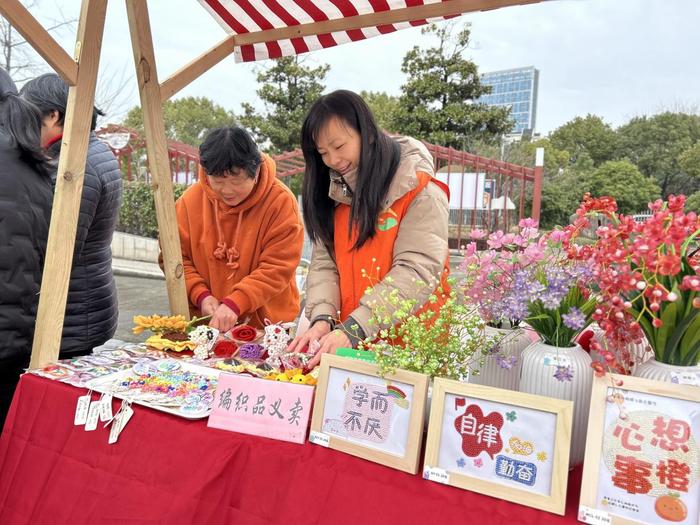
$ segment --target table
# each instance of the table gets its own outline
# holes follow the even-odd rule
[[[454,523],[505,524],[509,525],[575,523],[581,475],[580,468],[572,473],[569,486],[566,517],[558,516],[459,489],[423,480],[420,475],[411,475],[312,444],[300,445],[207,428],[205,420],[190,421],[135,405],[135,413],[115,445],[107,445],[108,431],[100,426],[93,433],[72,425],[77,398],[86,391],[32,375],[22,376],[0,440],[0,521],[3,525],[33,523],[177,524],[181,523],[224,524],[406,524],[427,523],[444,525]]]

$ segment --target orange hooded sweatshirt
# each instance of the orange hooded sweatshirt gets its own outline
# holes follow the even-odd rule
[[[209,184],[208,178],[201,168],[198,182],[191,186],[176,203],[176,208],[188,296],[196,314],[201,301],[210,294],[233,309],[242,321],[250,316],[249,324],[262,328],[265,319],[275,322],[295,320],[300,311],[300,302],[295,275],[301,257],[303,241],[303,228],[296,199],[290,190],[276,178],[276,165],[270,157],[263,154],[259,178],[250,195],[241,203],[232,207],[223,202]]]

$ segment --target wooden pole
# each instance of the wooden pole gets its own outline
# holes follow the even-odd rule
[[[161,103],[161,95],[156,66],[147,4],[145,0],[126,0],[126,4],[145,130],[147,154],[155,202],[168,296],[171,312],[189,317],[189,307],[184,278],[184,273],[176,215],[169,159]]]
[[[162,82],[161,87],[161,94],[163,102],[169,99],[176,93],[207,71],[212,67],[234,52],[234,36],[228,36],[220,42],[186,65]]]
[[[78,69],[77,64],[30,13],[18,0],[1,0],[0,5],[0,12],[10,23],[64,80],[71,86],[76,84]]]
[[[83,0],[80,17],[75,53],[78,64],[76,85],[69,88],[62,144],[59,161],[51,221],[34,337],[30,368],[41,367],[58,358],[62,331],[80,207],[89,136],[93,112],[94,97],[106,10],[107,0]]]

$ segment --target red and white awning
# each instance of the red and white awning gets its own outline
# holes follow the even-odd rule
[[[253,0],[198,0],[223,27],[229,33],[238,35],[291,27],[389,11],[439,3],[449,0]],[[423,25],[432,21],[445,19],[445,17],[430,19],[423,19],[293,38],[280,39],[261,43],[243,45],[235,49],[236,60],[245,62],[298,54],[330,47],[345,43],[357,41],[406,28]]]

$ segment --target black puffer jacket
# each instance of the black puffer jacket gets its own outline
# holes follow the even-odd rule
[[[61,346],[61,358],[89,353],[92,349],[112,337],[116,330],[118,319],[117,293],[113,277],[111,244],[114,231],[117,223],[122,191],[122,180],[118,162],[108,146],[91,133],[89,143],[77,234]],[[49,154],[57,161],[61,145],[60,141],[50,145]]]
[[[45,256],[53,195],[50,177],[37,172],[20,159],[20,153],[9,136],[0,125],[0,370],[28,366],[31,351],[42,272]]]

